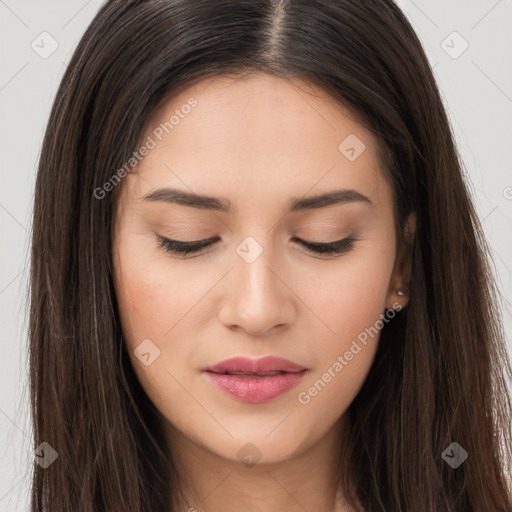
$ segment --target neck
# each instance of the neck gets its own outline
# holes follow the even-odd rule
[[[261,512],[276,512],[284,510],[291,512],[304,512],[304,510],[320,510],[328,512],[352,512],[341,496],[336,483],[340,453],[339,448],[339,441],[341,421],[335,427],[305,451],[300,451],[292,458],[271,463],[248,465],[236,459],[232,460],[217,455],[203,446],[195,443],[168,423],[167,430],[170,450],[175,464],[178,469],[185,496],[184,503],[172,497],[173,510],[212,512],[220,510],[224,512],[237,512],[250,504],[250,510]]]

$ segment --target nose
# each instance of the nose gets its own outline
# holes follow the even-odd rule
[[[292,291],[293,286],[285,281],[291,278],[269,256],[270,251],[265,251],[253,262],[249,263],[240,258],[235,264],[235,268],[230,272],[226,282],[219,314],[220,322],[231,330],[242,330],[254,336],[261,336],[268,335],[272,330],[284,329],[292,323],[297,310],[295,297]]]

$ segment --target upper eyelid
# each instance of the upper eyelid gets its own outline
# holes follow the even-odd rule
[[[188,241],[172,239],[161,235],[157,235],[159,240],[172,242],[183,245],[198,246],[205,244],[209,244],[214,243],[221,239],[218,237],[216,237],[198,240]],[[346,241],[355,240],[354,236],[348,236],[341,239],[334,240],[327,242],[319,242],[307,240],[297,237],[292,237],[293,242],[294,241],[304,242],[312,246],[319,245],[329,245],[335,243]]]
[[[341,254],[347,250],[351,249],[358,238],[353,234],[341,239],[328,242],[313,242],[295,237],[292,238],[293,241],[297,241],[304,247],[310,251],[328,256],[332,255]],[[170,252],[174,252],[178,254],[182,253],[184,255],[191,253],[196,253],[202,249],[206,249],[221,239],[218,237],[196,241],[181,241],[157,235],[160,245]],[[172,243],[185,250],[172,249],[167,246]],[[329,246],[334,247],[341,247],[341,249],[321,250]],[[316,246],[319,250],[315,249]]]

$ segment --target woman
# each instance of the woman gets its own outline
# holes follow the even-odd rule
[[[125,1],[106,2],[77,46],[57,94],[43,144],[36,185],[32,254],[30,348],[32,408],[35,446],[56,451],[51,463],[34,465],[32,511],[322,510],[329,511],[512,511],[510,480],[510,397],[506,379],[510,372],[485,240],[469,195],[440,95],[420,42],[402,12],[390,1]]]

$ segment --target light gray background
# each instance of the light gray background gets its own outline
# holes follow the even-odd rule
[[[43,135],[52,102],[67,62],[84,31],[102,3],[98,0],[0,0],[0,93],[1,145],[0,230],[1,235],[0,298],[1,337],[0,342],[0,510],[7,512],[28,511],[30,465],[33,460],[27,386],[26,288],[28,281],[31,211],[36,167]],[[512,293],[512,69],[512,0],[400,0],[399,3],[419,35],[434,68],[473,192],[476,206],[493,251],[498,282],[503,295],[504,326],[510,344],[512,329],[511,299]],[[45,60],[30,47],[33,41],[39,42],[41,32],[48,32],[58,43],[58,49]],[[463,48],[464,42],[455,31],[470,45],[458,58],[454,58]],[[50,48],[48,38],[44,48]]]

